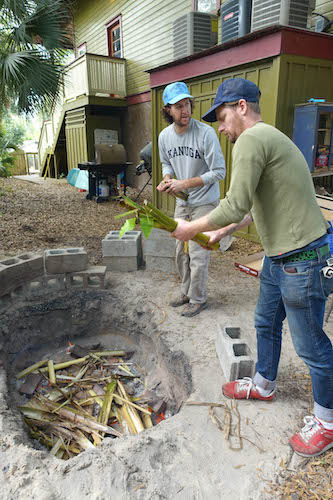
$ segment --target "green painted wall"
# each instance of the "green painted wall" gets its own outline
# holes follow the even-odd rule
[[[149,74],[144,70],[170,62],[173,58],[172,31],[172,24],[174,20],[192,9],[192,0],[170,0],[166,2],[154,0],[143,0],[139,1],[129,0],[78,0],[74,19],[76,47],[86,42],[87,46],[87,52],[97,54],[108,55],[106,28],[108,22],[121,15],[122,23],[123,56],[126,60],[127,84],[127,95],[135,94],[149,90]]]
[[[317,59],[288,55],[281,55],[280,60],[279,87],[278,107],[277,111],[276,126],[290,137],[292,138],[293,132],[294,108],[295,104],[303,103],[312,97],[317,98],[324,98],[328,102],[333,102],[333,61]]]

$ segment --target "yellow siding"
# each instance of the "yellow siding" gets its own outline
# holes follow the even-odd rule
[[[172,26],[174,20],[192,9],[192,0],[171,0],[167,2],[162,2],[151,0],[136,1],[132,0],[80,0],[77,4],[77,11],[74,18],[76,42],[76,46],[86,42],[87,46],[87,52],[95,54],[108,55],[106,24],[117,16],[121,15],[122,29],[123,56],[126,60],[127,86],[127,95],[143,92],[149,90],[149,74],[145,70],[173,61]]]
[[[316,12],[320,13],[326,16],[331,20],[333,20],[333,0],[318,0],[316,1],[316,5],[315,12]]]

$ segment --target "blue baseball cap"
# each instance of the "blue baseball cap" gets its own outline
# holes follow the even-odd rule
[[[217,121],[216,114],[216,108],[225,103],[237,101],[244,98],[248,102],[254,102],[258,103],[261,95],[260,89],[251,81],[242,78],[226,79],[218,88],[214,103],[207,113],[205,113],[201,118],[207,122],[213,122]]]
[[[176,82],[166,86],[163,93],[163,99],[164,105],[173,104],[174,104],[185,98],[193,98],[193,96],[189,94],[188,88],[184,82]]]

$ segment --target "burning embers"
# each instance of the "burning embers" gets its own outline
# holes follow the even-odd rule
[[[29,429],[31,436],[50,448],[50,453],[61,459],[69,459],[82,451],[99,445],[105,436],[119,437],[128,433],[135,434],[149,428],[165,419],[166,403],[159,398],[153,390],[147,390],[147,384],[144,370],[135,361],[129,361],[133,354],[122,350],[102,351],[96,346],[89,349],[76,345],[70,345],[66,352],[62,351],[62,359],[58,355],[53,359],[45,359],[25,369],[16,376],[20,385],[19,392],[25,396],[25,401],[19,408]]]

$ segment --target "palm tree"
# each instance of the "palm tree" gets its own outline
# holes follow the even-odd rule
[[[19,110],[30,113],[49,108],[58,93],[61,86],[61,73],[63,57],[73,45],[72,38],[72,12],[73,0],[0,0],[0,105],[16,100]]]

